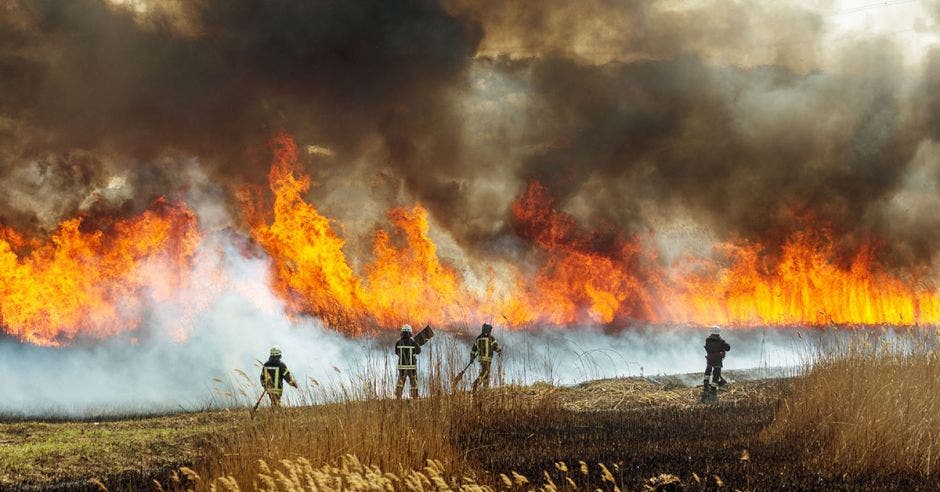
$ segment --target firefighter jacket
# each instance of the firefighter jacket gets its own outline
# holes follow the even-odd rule
[[[279,357],[271,357],[264,363],[261,373],[261,382],[266,391],[273,394],[282,394],[284,380],[289,384],[296,384],[293,377],[285,364],[281,361]]]
[[[398,370],[413,370],[417,369],[417,355],[420,354],[421,350],[420,346],[410,337],[402,337],[395,343],[394,353],[399,357],[398,366]]]
[[[493,353],[500,353],[501,349],[493,336],[481,334],[474,341],[471,351],[471,357],[479,356],[481,362],[487,362],[492,360]]]
[[[706,352],[706,359],[708,363],[713,365],[720,364],[725,355],[725,353],[731,349],[730,345],[725,341],[721,337],[719,334],[712,334],[706,338],[704,347]]]

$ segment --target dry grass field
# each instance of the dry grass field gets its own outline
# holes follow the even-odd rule
[[[938,477],[940,470],[940,355],[936,333],[910,333],[887,341],[876,336],[859,336],[819,351],[812,359],[812,371],[795,381],[791,397],[782,401],[774,423],[766,432],[766,439],[799,442],[806,448],[813,463],[833,474],[921,477],[926,480]]]
[[[0,489],[117,490],[595,490],[649,490],[884,489],[931,490],[940,478],[935,437],[940,429],[937,404],[938,365],[933,334],[887,340],[868,336],[830,347],[808,357],[806,374],[790,379],[740,381],[719,392],[719,403],[701,404],[700,390],[673,378],[600,380],[569,387],[502,384],[473,398],[461,387],[446,389],[450,371],[439,365],[428,388],[438,388],[413,401],[388,399],[376,388],[380,381],[353,378],[348,384],[308,385],[303,396],[312,405],[278,409],[262,408],[254,414],[244,407],[232,410],[107,422],[12,422],[0,425]]]

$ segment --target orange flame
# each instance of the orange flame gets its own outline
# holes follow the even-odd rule
[[[107,233],[102,230],[82,231],[83,218],[73,218],[62,223],[49,241],[28,241],[18,232],[5,227],[0,244],[0,314],[5,332],[38,345],[58,345],[78,337],[102,338],[136,328],[142,317],[142,291],[148,291],[156,301],[167,298],[181,279],[198,241],[194,215],[185,206],[167,205],[161,201],[135,218],[116,221]],[[148,263],[159,263],[165,278],[156,279],[141,267]]]
[[[297,147],[288,134],[273,138],[274,158],[268,179],[273,201],[267,208],[260,192],[244,198],[251,236],[270,256],[272,289],[284,300],[289,314],[315,314],[336,329],[355,334],[404,323],[445,325],[504,320],[511,328],[537,324],[568,325],[585,323],[622,326],[634,323],[752,325],[940,325],[940,297],[929,276],[897,273],[880,265],[874,241],[849,254],[836,250],[835,233],[812,221],[772,251],[759,243],[738,241],[718,245],[710,257],[687,257],[670,265],[661,264],[647,238],[585,227],[572,216],[558,210],[549,189],[533,181],[512,204],[512,222],[517,237],[528,246],[518,256],[487,268],[490,277],[488,285],[471,289],[470,280],[439,257],[428,212],[420,204],[388,211],[390,226],[375,233],[371,258],[357,274],[344,253],[346,242],[335,230],[337,225],[304,199],[312,183],[297,163]],[[4,332],[34,344],[55,345],[83,338],[102,338],[133,330],[141,323],[146,303],[178,299],[181,292],[201,292],[183,295],[189,304],[174,307],[173,312],[192,319],[212,300],[189,281],[199,238],[194,213],[183,205],[170,205],[160,201],[136,218],[112,220],[108,226],[93,231],[82,217],[64,221],[46,242],[0,226],[0,318]],[[212,277],[214,290],[227,281],[220,271],[201,271],[199,277]]]
[[[648,274],[642,264],[654,262],[652,257],[644,258],[638,240],[626,240],[619,235],[609,240],[612,244],[602,247],[596,246],[604,239],[580,229],[573,217],[555,210],[553,200],[544,186],[535,181],[513,205],[517,235],[534,243],[544,259],[544,263],[531,282],[518,281],[516,291],[507,302],[508,319],[514,326],[534,323],[567,324],[585,321],[607,324],[617,319],[631,318],[658,321],[653,308],[653,298],[648,286],[642,279]]]
[[[360,281],[349,265],[342,249],[345,243],[332,229],[330,221],[302,199],[312,183],[307,175],[297,176],[296,146],[292,138],[282,133],[274,138],[275,158],[269,176],[270,188],[274,195],[273,220],[269,225],[260,213],[254,214],[251,232],[253,237],[272,257],[273,288],[282,296],[293,311],[312,313],[325,317],[328,324],[349,326],[347,317],[352,312],[361,311],[363,293]],[[357,324],[353,330],[361,332],[361,325]]]
[[[664,304],[670,312],[670,319],[687,322],[739,325],[769,324],[774,325],[860,325],[889,324],[903,326],[938,323],[938,297],[934,291],[923,285],[916,287],[885,271],[876,261],[873,247],[865,246],[855,254],[849,266],[838,266],[831,233],[823,229],[795,232],[784,244],[778,261],[764,267],[766,256],[759,245],[723,245],[720,250],[731,261],[728,267],[711,266],[704,272],[686,274],[681,277],[683,288],[674,294],[670,303]]]
[[[435,245],[428,236],[429,227],[427,213],[421,206],[410,209],[393,209],[388,217],[404,238],[406,246],[397,249],[388,231],[378,231],[374,245],[375,262],[365,267],[367,274],[365,283],[354,273],[343,251],[345,243],[334,231],[330,221],[302,198],[311,185],[309,177],[300,173],[296,160],[296,145],[288,135],[280,134],[273,139],[275,159],[270,174],[270,188],[274,196],[273,217],[269,224],[257,210],[257,203],[249,201],[248,208],[253,216],[252,236],[273,258],[273,288],[281,294],[292,311],[316,314],[333,326],[342,326],[347,332],[358,333],[375,324],[392,325],[407,321],[414,322],[443,323],[452,321],[454,310],[466,296],[454,271],[439,262]]]
[[[417,320],[437,324],[448,323],[466,316],[469,312],[458,312],[462,304],[473,300],[462,288],[456,273],[452,268],[442,265],[437,256],[436,246],[428,236],[429,228],[427,211],[418,205],[409,211],[401,208],[392,209],[388,215],[393,224],[405,237],[405,246],[397,249],[386,231],[378,231],[374,246],[375,261],[367,269],[368,275],[367,306],[382,325],[394,325],[411,320]]]
[[[534,181],[512,205],[516,235],[532,246],[524,266],[507,265],[513,274],[500,285],[489,284],[482,295],[469,288],[455,269],[439,260],[436,244],[430,239],[428,213],[419,205],[391,210],[388,216],[396,232],[379,231],[374,239],[374,260],[364,268],[364,280],[350,266],[343,251],[344,242],[334,231],[330,221],[303,199],[311,183],[296,165],[296,146],[287,134],[275,138],[275,159],[270,176],[274,202],[272,223],[256,220],[252,235],[271,255],[274,266],[274,287],[287,301],[290,310],[322,315],[329,324],[357,334],[366,326],[392,326],[404,321],[444,324],[503,319],[510,325],[597,323],[603,324],[639,322],[740,325],[769,324],[773,325],[940,324],[940,298],[934,289],[901,278],[878,266],[873,245],[864,247],[843,267],[837,260],[831,233],[815,225],[791,236],[776,256],[767,253],[760,244],[741,242],[718,245],[713,258],[688,258],[669,267],[661,265],[652,249],[640,238],[587,230],[571,216],[557,210],[548,189]]]

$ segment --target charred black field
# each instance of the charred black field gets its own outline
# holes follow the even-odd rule
[[[590,464],[585,474],[579,466],[582,461],[588,464],[605,463],[622,490],[760,490],[789,489],[865,490],[930,489],[934,479],[873,473],[856,476],[828,474],[813,464],[813,451],[799,442],[776,441],[763,436],[764,430],[772,424],[777,407],[792,389],[789,382],[774,382],[767,389],[778,396],[760,395],[751,400],[696,406],[675,406],[622,410],[579,411],[565,410],[508,425],[499,422],[512,420],[498,414],[493,416],[492,432],[469,433],[460,437],[462,443],[478,450],[472,453],[486,471],[495,474],[507,469],[506,465],[528,477],[542,477],[545,470],[556,483],[566,483],[566,477],[572,477],[580,489],[611,488],[614,484],[603,479],[602,469]],[[563,461],[570,470],[566,474],[555,465]]]

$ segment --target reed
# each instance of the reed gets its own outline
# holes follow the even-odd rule
[[[898,335],[888,332],[860,333],[848,339],[838,339],[816,351],[808,360],[806,374],[794,382],[793,395],[782,401],[775,421],[764,435],[767,440],[798,443],[807,450],[807,458],[834,474],[844,473],[875,476],[914,474],[923,477],[937,476],[940,465],[940,353],[936,351],[940,337],[934,331],[918,331]]]
[[[410,470],[425,470],[430,459],[439,473],[473,479],[475,472],[466,450],[456,444],[456,436],[488,425],[487,416],[494,412],[523,420],[545,413],[545,407],[559,406],[549,390],[520,392],[504,378],[496,366],[491,377],[494,388],[472,395],[467,389],[475,373],[468,374],[464,381],[453,384],[453,377],[466,359],[455,345],[444,345],[429,353],[423,361],[419,374],[421,398],[413,399],[396,400],[393,395],[396,371],[393,357],[364,362],[361,370],[354,374],[345,374],[337,368],[332,382],[306,381],[291,407],[261,409],[239,423],[219,445],[221,452],[214,458],[206,460],[197,471],[202,477],[224,477],[226,483],[263,485],[258,477],[269,475],[268,464],[288,462],[298,466],[318,468],[326,463],[342,463],[346,456],[402,477],[410,477]],[[240,385],[224,393],[241,399],[241,403],[251,403],[254,380],[241,372],[236,378]],[[208,490],[213,481],[194,483],[195,490]]]

